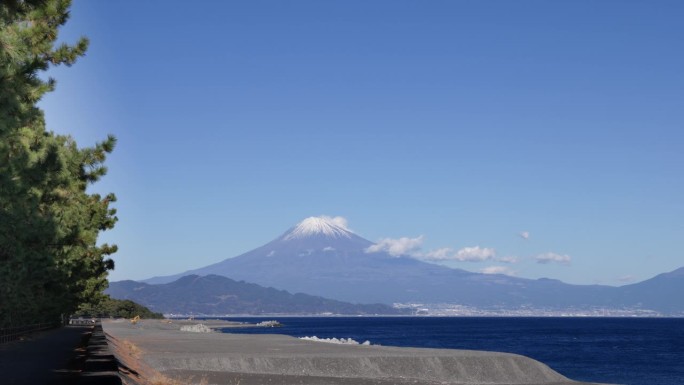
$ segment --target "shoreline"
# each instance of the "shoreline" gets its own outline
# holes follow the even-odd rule
[[[574,318],[583,319],[589,319],[593,318],[602,319],[683,319],[684,315],[651,315],[647,316],[641,315],[550,315],[367,315],[323,314],[284,314],[275,313],[269,314],[250,315],[248,314],[226,315],[177,315],[163,314],[167,319],[176,321],[187,320],[201,321],[210,320],[218,320],[226,318],[272,318],[276,317],[281,318],[540,318],[551,319],[555,318],[562,319]]]
[[[160,379],[172,384],[298,384],[484,384],[528,384],[553,385],[588,384],[570,380],[538,361],[516,354],[465,350],[410,348],[369,345],[343,345],[301,340],[293,337],[275,334],[259,335],[220,333],[197,333],[180,331],[180,326],[202,323],[211,328],[226,327],[225,321],[197,320],[192,321],[144,320],[135,325],[125,320],[103,320],[102,325],[115,354],[125,367],[131,369],[126,375],[131,383],[142,385],[151,384]]]

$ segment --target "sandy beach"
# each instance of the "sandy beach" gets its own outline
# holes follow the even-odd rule
[[[123,366],[124,382],[134,384],[170,383],[175,384],[425,384],[545,384],[582,384],[566,378],[542,363],[523,356],[513,354],[478,351],[333,344],[313,341],[307,341],[284,335],[253,335],[222,333],[200,333],[181,331],[181,325],[196,325],[199,321],[180,321],[144,320],[135,325],[125,320],[105,320],[102,325],[112,349]],[[200,321],[205,325],[215,328],[241,325],[222,321]]]

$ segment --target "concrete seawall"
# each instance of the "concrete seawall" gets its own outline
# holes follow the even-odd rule
[[[580,384],[566,378],[542,363],[523,356],[505,353],[460,350],[404,348],[378,346],[340,345],[303,340],[283,335],[259,335],[183,332],[177,323],[168,324],[157,320],[146,320],[134,326],[126,321],[103,321],[103,327],[118,358],[134,371],[131,380],[144,385],[152,377],[178,383],[233,384],[388,384],[547,384]]]

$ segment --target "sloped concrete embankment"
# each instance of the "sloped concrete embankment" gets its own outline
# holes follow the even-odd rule
[[[407,351],[406,356],[388,355],[356,356],[356,348],[340,347],[340,356],[332,357],[292,356],[266,354],[258,356],[251,355],[242,357],[224,356],[150,356],[147,360],[150,365],[164,372],[174,373],[178,376],[184,373],[212,372],[252,374],[262,375],[266,374],[299,377],[346,378],[411,381],[423,381],[429,383],[480,384],[534,384],[569,383],[570,381],[544,365],[521,356],[466,356],[454,357],[436,352],[431,356],[409,356],[412,352]]]
[[[301,340],[284,335],[257,335],[183,332],[178,325],[163,324],[158,321],[146,321],[136,326],[121,322],[106,322],[104,326],[110,340],[115,342],[117,355],[124,364],[134,358],[136,370],[142,377],[159,376],[182,383],[241,384],[279,383],[284,384],[403,384],[407,383],[434,384],[547,384],[579,384],[561,375],[542,363],[520,355],[491,352],[438,349],[427,349],[328,344]]]

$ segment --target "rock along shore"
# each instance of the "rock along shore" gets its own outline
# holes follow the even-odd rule
[[[542,363],[521,355],[480,351],[331,344],[304,340],[282,335],[258,335],[215,333],[200,333],[181,331],[181,326],[188,325],[187,321],[144,320],[135,325],[125,320],[103,320],[102,325],[110,345],[120,363],[124,383],[145,385],[161,383],[178,385],[185,384],[440,384],[560,385],[581,384],[568,379]],[[224,322],[200,321],[211,327],[227,327],[231,325]]]

